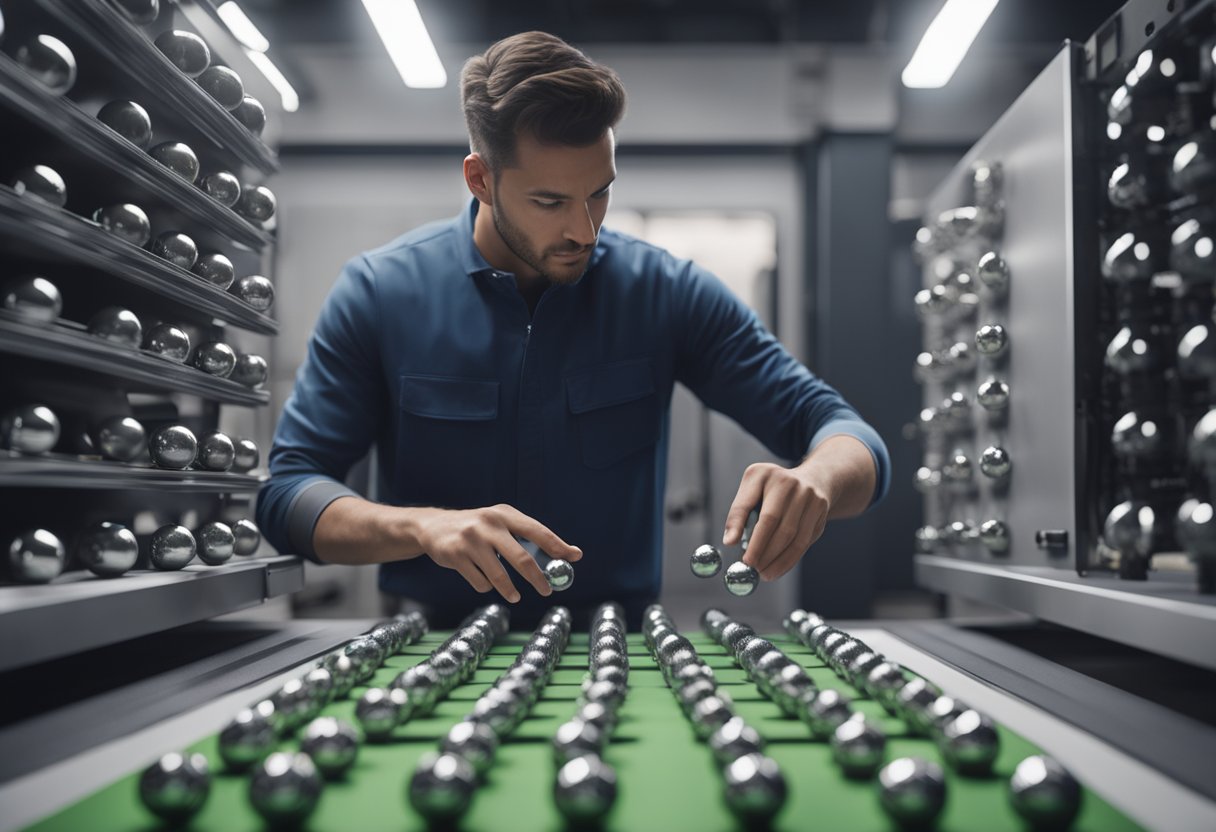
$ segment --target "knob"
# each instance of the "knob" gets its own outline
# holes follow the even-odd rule
[[[1001,356],[1008,349],[1008,337],[1005,328],[1000,324],[986,324],[977,331],[975,338],[976,349],[982,354],[991,358]]]
[[[995,377],[990,377],[977,388],[977,400],[981,407],[990,412],[1002,412],[1008,408],[1010,391],[1007,383]]]
[[[1120,457],[1142,459],[1155,457],[1165,452],[1167,445],[1164,434],[1157,422],[1133,411],[1125,414],[1116,422],[1112,431],[1112,445],[1115,453]]]
[[[1152,553],[1157,532],[1155,511],[1151,506],[1141,501],[1128,500],[1117,505],[1109,513],[1105,521],[1103,531],[1103,539],[1108,546],[1124,555],[1146,557]]]
[[[995,251],[987,251],[979,260],[977,266],[977,275],[981,283],[990,291],[995,294],[1003,294],[1008,290],[1009,278],[1008,266],[1002,257]]]
[[[993,554],[1002,554],[1007,553],[1010,547],[1010,540],[1011,536],[1009,528],[1003,521],[995,519],[986,520],[980,527],[979,532],[980,539],[984,546]]]
[[[1004,448],[997,446],[989,446],[982,452],[979,463],[981,472],[986,476],[992,479],[1002,479],[1009,475],[1011,468],[1011,460],[1009,454]]]

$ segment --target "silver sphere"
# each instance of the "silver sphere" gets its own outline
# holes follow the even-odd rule
[[[989,446],[981,454],[979,464],[981,472],[986,476],[992,479],[1002,479],[1008,476],[1011,470],[1011,460],[1009,454],[1004,448],[997,446]]]
[[[227,110],[233,110],[240,105],[244,97],[244,86],[238,74],[227,66],[213,65],[207,68],[196,77],[196,83],[218,103]]]
[[[1150,459],[1163,452],[1167,446],[1165,434],[1155,421],[1141,415],[1134,411],[1129,411],[1120,418],[1113,427],[1111,440],[1113,449],[1116,455],[1125,458],[1139,458]]]
[[[835,689],[823,689],[810,694],[800,716],[810,729],[816,739],[825,740],[831,737],[837,728],[852,717],[854,713],[847,700]]]
[[[198,443],[196,463],[202,469],[211,471],[224,472],[228,471],[232,466],[235,454],[235,449],[231,439],[227,435],[220,432],[215,432],[203,436]]]
[[[554,802],[558,810],[567,821],[575,826],[596,823],[610,811],[617,797],[617,782],[615,770],[596,755],[583,755],[570,760],[559,769],[554,788]]]
[[[189,270],[196,264],[198,256],[198,249],[193,239],[186,234],[170,231],[158,235],[152,242],[150,249],[152,253],[183,269]]]
[[[267,757],[255,771],[250,783],[250,800],[256,811],[272,826],[298,825],[314,811],[322,790],[322,781],[311,758],[305,753],[276,752]]]
[[[857,778],[871,778],[881,766],[886,752],[886,736],[879,728],[858,715],[839,725],[833,733],[831,743],[833,758],[847,776]]]
[[[1171,246],[1169,258],[1170,267],[1188,279],[1207,280],[1216,272],[1216,231],[1209,222],[1206,226],[1195,218],[1190,218],[1181,223],[1171,234]]]
[[[915,547],[917,552],[921,554],[928,554],[932,553],[938,549],[941,541],[941,537],[937,528],[931,525],[926,525],[918,528],[915,532]]]
[[[1116,373],[1123,375],[1151,372],[1159,366],[1161,357],[1155,345],[1130,328],[1125,326],[1113,337],[1107,348],[1105,355],[1105,365]]]
[[[961,376],[966,376],[973,372],[978,362],[977,357],[970,344],[964,341],[959,341],[950,346],[947,352],[954,372]]]
[[[241,353],[237,355],[235,364],[229,378],[251,389],[259,389],[265,383],[268,373],[267,361],[259,355]]]
[[[929,734],[933,725],[928,711],[941,694],[940,690],[923,678],[917,677],[908,682],[900,691],[896,699],[896,711],[914,733]],[[882,657],[877,657],[880,663]]]
[[[194,558],[197,548],[194,536],[187,528],[179,525],[167,525],[159,528],[152,536],[149,546],[150,561],[155,569],[167,571],[182,569]]]
[[[900,825],[906,827],[930,827],[941,812],[946,800],[946,782],[941,768],[935,763],[918,758],[903,757],[892,761],[885,766],[879,774],[880,802],[885,812]]]
[[[49,408],[39,405],[27,405],[10,409],[0,416],[0,449],[36,454],[48,452],[57,444],[61,431],[60,423],[55,413]]]
[[[149,240],[151,233],[151,225],[148,216],[139,206],[127,203],[99,207],[93,214],[93,220],[108,232],[138,247],[143,247]]]
[[[432,752],[423,756],[409,782],[407,794],[411,806],[427,820],[437,823],[454,821],[464,815],[468,809],[476,783],[476,773],[470,763],[458,755],[446,753],[438,754]]]
[[[750,754],[762,754],[766,745],[760,733],[741,717],[735,716],[719,727],[710,736],[708,744],[719,766],[726,766],[740,757]]]
[[[696,577],[707,578],[714,577],[720,572],[722,564],[721,554],[715,546],[708,544],[704,544],[696,549],[690,559],[690,569]]]
[[[230,771],[241,772],[264,759],[277,745],[277,735],[267,712],[273,710],[272,706],[265,709],[245,709],[237,713],[231,722],[222,729],[218,737],[218,748],[225,765]]]
[[[1182,194],[1199,191],[1203,187],[1216,181],[1216,143],[1207,135],[1201,133],[1181,145],[1174,155],[1169,172],[1171,186],[1175,192]]]
[[[546,564],[544,568],[545,576],[551,588],[555,591],[564,591],[572,586],[574,579],[574,568],[569,562],[558,559],[553,559]]]
[[[964,450],[956,448],[942,465],[942,475],[945,482],[956,487],[969,486],[973,479],[973,466],[970,458]]]
[[[1133,210],[1147,205],[1150,201],[1152,191],[1147,177],[1141,167],[1134,168],[1125,160],[1115,167],[1107,181],[1107,198],[1113,206],[1128,210]]]
[[[1148,242],[1138,238],[1134,232],[1126,232],[1116,238],[1106,249],[1101,265],[1102,274],[1107,280],[1117,284],[1123,284],[1150,279],[1158,267]]]
[[[231,528],[235,539],[234,550],[236,555],[246,556],[254,554],[261,544],[261,534],[259,529],[251,520],[242,518],[234,523]]]
[[[1183,502],[1178,511],[1175,527],[1178,540],[1185,550],[1195,559],[1207,559],[1216,558],[1216,514],[1211,503],[1191,498]]]
[[[121,575],[134,567],[138,558],[138,545],[135,535],[125,526],[108,522],[102,522],[90,526],[79,534],[74,547],[75,558],[90,571],[101,577],[113,577]]]
[[[201,74],[210,64],[211,57],[210,50],[204,40],[191,32],[180,30],[171,30],[163,33],[155,39],[155,45],[170,62],[187,76],[192,78]]]
[[[1010,277],[1008,267],[1003,258],[996,251],[988,251],[979,259],[976,271],[980,282],[990,291],[995,294],[1002,294],[1008,290]]]
[[[492,765],[499,743],[498,737],[490,727],[480,722],[466,720],[457,723],[450,728],[440,743],[440,752],[458,755],[468,761],[479,776],[484,777]]]
[[[20,169],[10,182],[14,190],[18,195],[34,197],[56,207],[63,207],[67,200],[66,184],[58,172],[46,165],[34,165]]]
[[[999,357],[1008,349],[1008,338],[1005,328],[1000,324],[988,324],[983,326],[976,332],[975,343],[977,350],[982,354],[989,357]]]
[[[154,432],[149,442],[149,450],[153,462],[157,467],[175,470],[184,470],[194,463],[197,455],[198,443],[194,433],[184,426],[165,426]]]
[[[202,177],[199,182],[200,188],[219,203],[230,208],[236,204],[240,196],[241,190],[240,183],[236,176],[226,171],[218,171]]]
[[[259,275],[249,275],[238,280],[232,287],[232,292],[258,311],[266,311],[273,305],[275,293],[273,285],[266,277]]]
[[[1213,335],[1213,324],[1201,323],[1189,329],[1180,340],[1177,348],[1179,373],[1185,378],[1197,380],[1216,377],[1216,339]]]
[[[138,317],[132,311],[116,306],[110,306],[98,311],[88,322],[88,331],[93,335],[123,346],[138,349],[141,345],[143,336],[142,325]]]
[[[727,568],[724,575],[724,583],[728,591],[733,595],[741,597],[751,595],[760,583],[759,573],[752,567],[741,561],[736,561]]]
[[[197,753],[191,754],[170,753],[164,755],[143,771],[139,781],[139,796],[146,808],[165,821],[179,823],[192,817],[202,808],[210,793],[211,779],[206,756]]]
[[[265,108],[256,98],[246,95],[238,106],[232,110],[233,116],[251,133],[255,136],[260,136],[266,124],[267,117]]]
[[[914,297],[914,304],[919,315],[924,319],[931,319],[945,314],[957,303],[957,299],[948,287],[939,284],[932,287],[918,291]]]
[[[1103,539],[1107,545],[1125,555],[1148,557],[1153,552],[1157,535],[1157,523],[1155,513],[1151,506],[1144,502],[1128,500],[1116,505],[1106,517],[1103,530]]]
[[[58,288],[49,280],[36,276],[29,276],[7,282],[3,289],[3,308],[28,321],[40,323],[52,323],[61,315],[63,300]]]
[[[991,376],[977,388],[976,400],[984,409],[990,412],[1000,412],[1008,408],[1010,392],[1008,384],[1002,380]]]
[[[559,768],[569,761],[588,754],[599,755],[607,741],[600,726],[577,719],[572,719],[558,726],[552,740],[555,761]]]
[[[762,823],[771,819],[783,808],[787,798],[788,791],[785,779],[777,763],[770,758],[759,754],[749,754],[735,760],[723,770],[724,794],[728,807],[737,817],[747,822]]]
[[[94,438],[96,446],[105,458],[129,463],[141,456],[147,447],[147,438],[145,430],[141,423],[131,417],[115,416],[105,420],[99,424]]]
[[[402,688],[369,688],[356,705],[355,716],[368,740],[377,741],[387,739],[401,722],[409,716],[411,708],[408,692]]]
[[[939,742],[943,755],[951,766],[960,773],[969,776],[982,776],[990,773],[1000,749],[999,735],[993,722],[986,716],[974,710],[966,710],[942,727]]]
[[[1216,464],[1216,407],[1206,413],[1196,424],[1191,435],[1188,452],[1192,463],[1198,466],[1209,468]]]
[[[1018,814],[1036,829],[1067,829],[1080,811],[1083,794],[1078,783],[1068,770],[1050,757],[1037,755],[1021,760],[1009,782],[1009,793],[1010,803]]]
[[[109,102],[101,108],[96,118],[124,139],[145,151],[150,144],[152,136],[152,125],[150,115],[142,106],[133,101],[118,100]]]
[[[63,570],[66,558],[65,547],[56,535],[46,529],[31,529],[20,534],[13,538],[8,548],[6,562],[8,578],[20,583],[47,583],[59,575]]]
[[[1000,520],[990,519],[981,524],[979,534],[982,544],[993,554],[1004,554],[1008,552],[1011,544],[1011,533],[1007,524]]]
[[[196,347],[190,363],[197,368],[209,374],[224,378],[230,375],[236,364],[236,355],[230,346],[221,342],[214,341],[201,344]]]
[[[52,36],[43,34],[37,36],[18,47],[13,55],[18,64],[51,94],[57,96],[67,93],[73,86],[77,77],[77,63],[71,50],[62,41]]]
[[[194,183],[198,176],[200,168],[199,160],[192,148],[182,142],[166,142],[155,146],[148,151],[149,155],[171,171],[189,183]]]
[[[247,438],[239,438],[234,441],[234,457],[232,471],[238,473],[246,473],[256,468],[260,460],[259,450],[255,442]]]
[[[942,475],[940,470],[925,466],[921,466],[916,470],[914,481],[914,487],[920,492],[925,494],[932,493],[940,487],[942,480]]]
[[[221,289],[226,290],[231,286],[235,278],[235,272],[233,264],[225,255],[218,253],[209,253],[200,256],[192,269],[195,274],[201,277],[209,283]]]
[[[196,536],[197,540],[197,553],[200,560],[205,564],[214,566],[223,564],[233,556],[235,547],[235,538],[231,529],[226,523],[212,522],[206,524],[199,528]]]
[[[940,353],[928,351],[921,351],[915,359],[914,375],[922,382],[944,380],[954,372],[952,360],[948,353]]]
[[[275,215],[277,201],[273,193],[264,186],[246,183],[242,186],[241,195],[235,207],[238,213],[255,222],[265,222]]]
[[[358,730],[348,722],[332,717],[319,717],[311,722],[306,728],[300,743],[300,751],[308,755],[327,781],[341,779],[349,771],[356,761],[360,745]]]
[[[189,357],[191,346],[188,334],[183,330],[171,324],[160,324],[152,329],[144,336],[143,346],[144,350],[176,363],[184,363]]]
[[[1003,167],[999,162],[988,162],[979,160],[972,164],[972,186],[977,205],[990,208],[998,204],[1002,196],[1004,180]]]

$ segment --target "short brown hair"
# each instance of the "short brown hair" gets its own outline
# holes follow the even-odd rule
[[[620,121],[625,109],[625,91],[618,75],[612,70],[591,60],[557,36],[535,31],[510,36],[492,45],[484,54],[468,59],[461,74],[462,106],[473,152],[479,153],[493,171],[514,163],[517,136],[522,132],[533,135],[541,142],[574,146],[589,146]]]

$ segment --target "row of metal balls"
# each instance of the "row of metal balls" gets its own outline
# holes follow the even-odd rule
[[[290,680],[271,696],[239,712],[220,732],[217,747],[227,773],[240,774],[250,771],[249,794],[251,805],[271,825],[300,823],[314,810],[322,790],[322,778],[340,779],[356,761],[361,741],[357,728],[342,720],[318,715],[327,704],[347,696],[356,685],[368,679],[385,659],[426,634],[428,624],[419,613],[396,616],[313,664],[303,675]],[[204,754],[171,753],[164,755],[142,772],[138,786],[141,802],[153,814],[171,824],[184,823],[200,811],[208,799],[211,788],[210,764]],[[297,752],[276,751],[282,741],[291,740],[307,722]]]
[[[169,425],[156,429],[149,438],[143,424],[130,416],[113,416],[99,422],[91,432],[79,438],[81,450],[111,460],[123,462],[149,461],[157,467],[172,470],[184,470],[192,467],[206,471],[246,473],[259,465],[259,451],[255,442],[245,438],[234,439],[219,431],[206,434],[200,439],[186,426]],[[38,455],[52,450],[58,443],[61,433],[60,422],[54,411],[44,405],[22,405],[0,413],[0,449]]]
[[[991,718],[947,695],[923,678],[908,676],[898,664],[844,631],[831,627],[820,616],[801,610],[793,610],[783,623],[789,635],[813,650],[841,678],[875,699],[888,713],[903,720],[912,733],[933,738],[947,763],[962,777],[989,777],[1000,748],[999,733]],[[1022,761],[1009,781],[1010,805],[1033,828],[1067,828],[1080,810],[1082,794],[1079,784],[1066,769],[1050,758],[1036,755]],[[946,803],[946,783],[939,767],[931,762],[910,757],[888,763],[879,774],[882,806],[900,824],[922,827],[933,823]],[[852,776],[871,776],[882,762],[886,740],[878,730],[850,717],[838,725],[832,736],[834,757]]]
[[[718,765],[723,781],[723,796],[728,807],[743,823],[763,825],[773,818],[785,804],[788,792],[785,778],[778,764],[764,753],[764,744],[759,732],[734,711],[730,696],[719,688],[712,669],[702,661],[691,641],[679,633],[673,622],[660,605],[653,605],[644,612],[643,632],[646,643],[699,740],[708,744]]]
[[[215,566],[225,563],[234,555],[253,555],[261,544],[261,534],[255,523],[247,519],[241,519],[230,525],[219,521],[204,524],[193,533],[185,526],[174,524],[161,526],[149,537],[146,548],[148,563],[157,570],[170,571],[182,569],[196,557],[205,564]],[[74,562],[101,577],[116,577],[134,568],[138,562],[140,548],[136,535],[126,525],[110,522],[98,522],[90,525],[76,534],[72,549]],[[21,532],[12,539],[6,551],[6,571],[8,579],[20,583],[47,583],[62,573],[68,564],[67,548],[57,534],[45,528],[32,528]]]
[[[558,606],[546,613],[512,664],[478,699],[465,719],[451,728],[436,751],[423,755],[408,781],[407,798],[413,809],[433,824],[453,823],[467,812],[475,792],[491,766],[499,744],[515,730],[533,708],[552,676],[569,640],[571,617],[568,609]],[[472,677],[470,672],[461,681]]]

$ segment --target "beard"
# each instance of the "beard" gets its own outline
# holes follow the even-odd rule
[[[545,262],[548,256],[554,254],[573,254],[579,251],[578,247],[563,246],[541,251],[535,249],[519,227],[512,222],[500,208],[500,202],[496,200],[492,206],[492,217],[496,231],[509,249],[517,258],[539,274],[543,279],[556,284],[572,284],[582,277],[588,260],[582,263],[564,267],[555,263],[556,268],[546,267]]]

